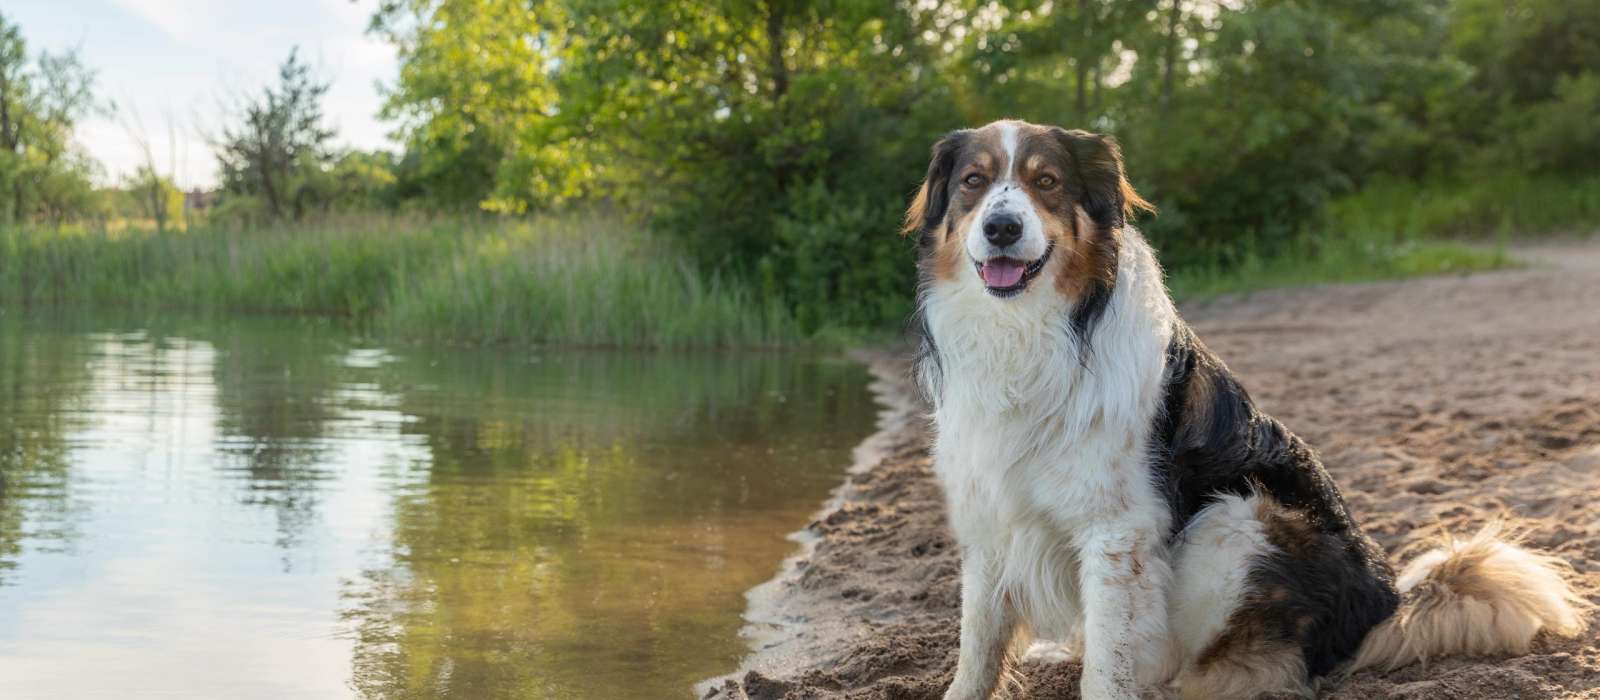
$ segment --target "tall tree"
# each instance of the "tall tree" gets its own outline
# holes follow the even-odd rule
[[[417,193],[439,208],[481,207],[514,213],[580,193],[586,179],[585,162],[575,148],[561,148],[561,139],[551,129],[558,99],[552,72],[566,60],[565,19],[559,3],[533,0],[387,0],[373,16],[369,30],[396,46],[402,64],[396,81],[387,87],[381,116],[395,122],[408,151],[400,187]]]
[[[21,221],[35,215],[58,220],[65,205],[87,187],[91,160],[72,152],[72,130],[79,119],[103,106],[95,104],[92,93],[94,76],[72,51],[59,54],[43,52],[30,59],[20,28],[0,14],[0,191],[6,195],[1,206],[11,221]]]
[[[293,50],[280,68],[277,83],[239,105],[236,123],[224,128],[215,147],[226,193],[254,196],[262,201],[266,215],[272,218],[301,218],[310,207],[327,204],[324,193],[316,186],[334,159],[329,144],[335,133],[323,123],[322,102],[329,88]]]

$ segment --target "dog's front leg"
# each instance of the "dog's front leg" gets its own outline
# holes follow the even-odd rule
[[[945,700],[985,700],[994,692],[1005,670],[1008,650],[1016,625],[1016,613],[1010,601],[999,586],[999,564],[990,553],[975,547],[963,552],[961,584],[962,611],[959,656],[954,680],[944,696]]]
[[[1080,574],[1084,607],[1085,654],[1081,691],[1084,700],[1131,700],[1153,694],[1172,672],[1167,625],[1167,586],[1171,576],[1159,535],[1149,527],[1116,527],[1087,531],[1079,538]]]

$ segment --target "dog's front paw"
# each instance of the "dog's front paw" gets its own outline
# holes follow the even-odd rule
[[[1081,659],[1081,650],[1064,643],[1044,640],[1040,640],[1032,643],[1020,658],[1024,662],[1035,662],[1045,664],[1057,664]]]
[[[993,698],[1011,698],[1023,696],[1023,686],[1020,678],[1013,669],[1007,667],[996,679],[988,680],[974,674],[964,675],[959,672],[943,696],[944,700],[989,700]]]
[[[959,679],[952,683],[943,696],[943,700],[988,700],[988,694],[985,690],[970,683],[962,683]]]
[[[1131,679],[1104,673],[1097,673],[1086,669],[1080,687],[1081,697],[1085,700],[1166,700],[1171,696],[1163,686],[1139,684]]]
[[[1090,676],[1086,675],[1080,688],[1082,700],[1171,700],[1177,697],[1169,688],[1160,685],[1139,687],[1134,685],[1109,682],[1105,680],[1091,681]]]

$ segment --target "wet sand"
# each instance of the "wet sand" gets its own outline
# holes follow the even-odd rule
[[[1277,291],[1190,305],[1182,311],[1204,339],[1237,373],[1260,405],[1318,448],[1360,522],[1394,557],[1403,558],[1404,546],[1440,528],[1465,535],[1498,516],[1530,531],[1529,543],[1573,563],[1582,594],[1600,604],[1600,340],[1600,241],[1535,247],[1516,252],[1529,268],[1468,276]],[[805,546],[777,579],[752,592],[749,634],[758,651],[736,673],[700,685],[702,697],[751,700],[819,698],[935,699],[941,696],[955,664],[959,610],[958,561],[938,487],[930,470],[923,413],[913,398],[904,360],[886,354],[872,359],[886,409],[878,432],[857,455],[862,460],[816,522],[799,535]],[[1576,640],[1539,639],[1532,654],[1515,658],[1451,658],[1387,673],[1363,673],[1318,695],[1343,700],[1386,698],[1528,699],[1600,697],[1600,624]],[[1024,663],[1025,698],[1076,698],[1079,665]]]

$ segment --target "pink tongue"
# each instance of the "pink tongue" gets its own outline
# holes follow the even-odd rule
[[[1024,273],[1024,265],[1017,261],[1006,259],[994,259],[984,263],[981,268],[981,275],[986,285],[992,288],[1008,288],[1014,286],[1021,281]]]

